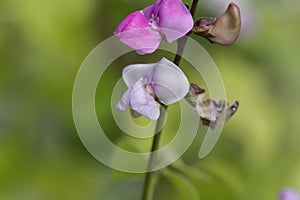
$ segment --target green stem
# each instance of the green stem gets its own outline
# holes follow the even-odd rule
[[[163,123],[164,123],[167,109],[167,106],[160,105],[160,116],[157,122],[155,130],[155,133],[152,144],[151,152],[155,152],[157,149],[158,151],[160,137],[161,135]],[[153,171],[153,165],[155,162],[155,158],[154,154],[151,153],[150,156],[148,164],[148,167],[145,179],[144,186],[144,190],[142,196],[142,200],[147,200],[147,198],[149,195],[151,184],[153,177],[153,173],[154,175],[155,171]],[[164,110],[165,107],[165,112]],[[158,131],[159,130],[161,131]]]
[[[155,171],[153,171],[153,164],[155,163],[155,159],[154,154],[151,153],[150,156],[148,163],[148,169],[145,178],[144,187],[141,200],[146,200],[148,199],[150,190],[152,192],[154,191],[154,187],[152,181]],[[151,152],[155,152],[159,147],[159,143],[162,130],[161,126],[162,127],[165,120],[167,110],[167,106],[160,105],[160,116],[158,119],[155,130],[156,135],[155,133],[153,140],[151,150]],[[177,48],[177,52],[173,62],[175,63],[173,64],[179,65],[181,58],[187,39],[187,38],[191,33],[190,31],[187,35],[179,39],[178,38]],[[193,0],[192,5],[190,10],[192,18],[194,16],[199,0]],[[165,111],[163,110],[165,107]],[[159,132],[157,131],[160,130]]]
[[[179,65],[184,48],[187,41],[188,36],[193,32],[191,31],[187,33],[186,36],[183,37],[177,40],[177,44],[178,46],[176,55],[174,59],[174,64]],[[193,0],[192,5],[190,11],[192,17],[194,17],[199,0]]]
[[[192,17],[194,17],[197,7],[199,0],[193,0],[192,5],[190,11]]]

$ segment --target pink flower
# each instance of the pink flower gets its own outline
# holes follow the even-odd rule
[[[123,71],[122,75],[125,83],[129,89],[126,91],[117,105],[117,109],[122,110],[126,110],[129,106],[134,111],[140,115],[143,115],[148,118],[152,120],[158,119],[160,112],[156,100],[165,105],[169,105],[183,99],[189,90],[189,83],[186,77],[179,67],[170,61],[163,57],[159,62],[150,64],[136,64],[127,66]]]
[[[300,196],[299,193],[298,193],[295,191],[291,189],[287,188],[281,191],[279,199],[282,200],[300,200]]]
[[[183,36],[191,30],[194,24],[193,19],[189,11],[186,7],[181,0],[157,0],[155,4],[147,7],[143,10],[134,12],[129,15],[123,20],[115,31],[114,34],[120,37],[120,41],[134,49],[141,54],[146,54],[153,53],[158,47],[160,43],[164,38],[170,43],[174,41]]]

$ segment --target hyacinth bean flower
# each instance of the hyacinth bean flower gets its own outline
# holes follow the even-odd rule
[[[123,95],[120,101],[118,102],[117,107],[118,110],[125,110],[129,107],[135,112],[148,118],[152,120],[157,120],[160,114],[159,107],[156,101],[157,101],[165,105],[169,105],[183,99],[189,90],[189,83],[186,77],[179,67],[170,61],[163,57],[159,62],[150,64],[136,64],[130,65],[124,68],[122,73],[123,79],[125,83],[129,88]]]
[[[279,199],[280,200],[300,200],[300,194],[295,191],[295,190],[288,188],[284,189],[283,189],[280,194]]]
[[[158,47],[161,41],[165,39],[170,43],[174,41],[183,36],[191,30],[194,24],[193,19],[189,11],[186,7],[181,0],[157,0],[155,4],[149,6],[142,10],[133,12],[124,19],[117,28],[114,32],[114,34],[120,37],[121,42],[136,50],[139,54],[146,54],[153,53]]]

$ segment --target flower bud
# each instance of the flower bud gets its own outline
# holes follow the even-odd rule
[[[215,43],[222,45],[230,45],[234,43],[237,39],[240,33],[241,25],[240,9],[239,8],[236,4],[232,3],[230,3],[227,9],[223,14],[218,17],[209,18],[205,17],[198,19],[194,26],[192,30],[195,34],[202,36],[209,40],[210,42]]]

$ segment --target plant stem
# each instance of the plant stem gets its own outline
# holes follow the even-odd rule
[[[162,127],[165,120],[167,110],[167,106],[161,105],[160,108],[160,117],[159,117],[156,125],[155,132],[156,134],[154,135],[151,150],[152,153],[159,149],[159,144],[161,133],[163,129],[160,127]],[[146,200],[149,196],[149,192],[151,187],[153,187],[151,184],[155,171],[153,171],[153,165],[155,162],[155,158],[154,154],[151,153],[150,156],[148,163],[148,169],[145,178],[144,187],[141,200]],[[190,32],[186,34],[187,35],[177,40],[177,50],[176,55],[174,59],[174,64],[179,65],[184,48],[187,40],[187,37],[191,34],[191,30]],[[190,11],[192,17],[195,17],[194,16],[199,0],[193,0],[192,5]],[[157,131],[160,130],[159,132]]]
[[[192,5],[190,11],[192,17],[194,17],[197,7],[199,0],[193,0]]]
[[[167,106],[160,105],[160,116],[157,122],[155,130],[155,134],[153,139],[151,151],[152,152],[156,151],[157,150],[159,146],[159,142],[162,130],[161,126],[162,128],[165,119],[167,108]],[[151,153],[150,156],[148,164],[148,167],[146,175],[144,184],[144,188],[142,196],[142,200],[147,200],[148,195],[151,185],[151,181],[153,177],[152,175],[156,172],[151,170],[153,170],[153,165],[155,162],[155,158],[154,154]],[[165,111],[163,110],[165,107]],[[159,132],[157,131],[160,130]]]
[[[176,55],[174,59],[174,63],[177,65],[179,65],[184,48],[187,40],[187,37],[193,32],[191,31],[189,32],[183,37],[177,40],[177,44],[178,46]],[[199,0],[193,0],[192,5],[190,11],[192,17],[194,17]]]

